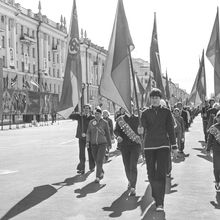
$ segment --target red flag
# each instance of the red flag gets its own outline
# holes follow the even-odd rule
[[[217,12],[214,24],[211,35],[209,43],[207,48],[206,55],[209,60],[213,66],[214,68],[214,88],[215,96],[219,96],[220,94],[220,48],[219,29],[219,16],[218,9],[217,7]]]
[[[128,48],[134,48],[134,46],[131,38],[127,20],[126,17],[122,0],[118,0],[118,4],[112,33],[109,45],[108,54],[105,65],[105,71],[101,78],[100,91],[101,95],[112,101],[126,110],[126,111],[131,113],[131,89],[130,76],[129,55]]]
[[[166,83],[165,88],[166,94],[166,98],[169,102],[170,98],[170,94],[169,83],[167,72],[166,70]]]
[[[59,103],[58,112],[61,115],[65,118],[68,118],[70,114],[74,111],[74,109],[79,102],[82,91],[82,74],[81,70],[80,47],[79,34],[78,27],[78,23],[76,5],[75,0],[74,0],[73,5],[70,25],[68,41],[67,46],[67,52],[65,70],[63,85],[62,90],[61,98]]]
[[[139,94],[144,95],[145,94],[145,90],[141,82],[140,81],[140,80],[137,75],[138,74],[134,74],[136,75],[136,79],[137,91]]]
[[[154,23],[152,35],[150,50],[150,69],[153,73],[154,75],[154,79],[156,82],[156,87],[161,90],[163,98],[165,98],[165,94],[164,87],[162,81],[162,76],[161,67],[159,51],[158,43],[157,32],[156,17],[156,13],[154,13]]]
[[[201,103],[205,101],[206,93],[206,77],[205,72],[204,55],[204,51],[203,49],[202,57],[197,75],[195,80],[189,97],[188,102],[194,103],[195,106],[199,106]]]

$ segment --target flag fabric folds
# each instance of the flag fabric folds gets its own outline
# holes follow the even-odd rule
[[[41,86],[33,79],[31,79],[30,82],[32,85],[38,88]]]
[[[11,79],[11,87],[14,87],[17,83],[17,74],[15,77]]]
[[[219,11],[217,7],[217,12],[214,24],[211,35],[209,43],[206,51],[206,55],[209,60],[214,68],[214,90],[215,96],[220,96],[220,48],[219,29]]]
[[[145,90],[141,82],[140,81],[140,80],[137,75],[138,74],[134,74],[136,75],[136,81],[137,89],[137,93],[142,94],[140,95],[144,95],[145,94]]]
[[[164,87],[162,81],[162,76],[161,67],[159,51],[158,43],[157,30],[156,17],[156,13],[154,13],[154,22],[152,36],[150,50],[150,69],[153,73],[154,75],[154,79],[156,82],[156,87],[161,90],[162,94],[162,97],[165,98],[165,94]]]
[[[104,97],[112,101],[116,104],[123,108],[128,112],[131,113],[131,80],[130,75],[129,52],[129,48],[132,50],[134,46],[130,33],[122,0],[118,0],[118,2],[116,14],[112,33],[110,41],[108,50],[108,54],[105,65],[105,70],[101,77],[100,90],[100,94]]]
[[[170,98],[170,94],[169,83],[167,72],[166,70],[166,83],[165,88],[166,94],[166,98],[169,102]]]
[[[199,69],[195,80],[189,97],[188,100],[188,102],[192,103],[196,106],[197,106],[204,102],[206,97],[206,77],[205,70],[204,55],[204,51],[203,49],[202,57],[200,63]]]
[[[68,118],[71,113],[72,113],[79,102],[82,91],[82,72],[81,67],[80,50],[80,46],[78,26],[78,22],[76,4],[75,0],[73,1],[73,5],[69,32],[67,43],[67,52],[65,68],[64,79],[63,83],[62,90],[61,98],[59,103],[58,112],[61,115],[65,118]]]

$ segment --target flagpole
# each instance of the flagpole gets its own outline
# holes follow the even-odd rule
[[[142,127],[140,112],[138,100],[137,93],[136,83],[133,66],[131,55],[130,47],[128,46],[129,57],[131,70],[134,87],[134,89],[136,104],[137,110],[138,112],[139,126]],[[144,154],[143,135],[141,135],[141,144],[142,156],[144,159]]]

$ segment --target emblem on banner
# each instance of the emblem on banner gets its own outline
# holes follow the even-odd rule
[[[69,44],[69,53],[73,55],[77,54],[79,52],[80,46],[79,42],[77,38],[71,38]]]

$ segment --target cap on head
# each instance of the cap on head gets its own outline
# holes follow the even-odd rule
[[[102,111],[100,107],[98,105],[95,110],[95,112],[97,112],[101,114],[102,114]]]
[[[157,88],[153,88],[150,93],[150,97],[158,97],[162,98],[162,94],[161,90]]]

